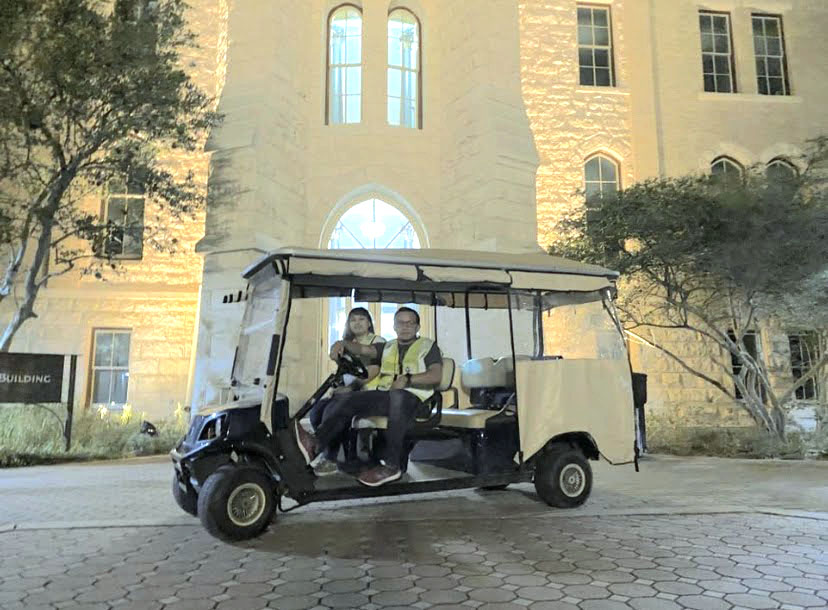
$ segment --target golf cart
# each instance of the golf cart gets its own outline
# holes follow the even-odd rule
[[[615,466],[636,462],[631,372],[623,335],[612,301],[617,272],[541,254],[514,255],[450,250],[318,250],[287,248],[272,252],[245,270],[246,302],[232,372],[232,402],[198,409],[186,436],[170,454],[174,463],[173,494],[181,509],[198,516],[210,534],[229,541],[259,536],[276,513],[314,502],[470,488],[500,489],[514,483],[533,482],[540,498],[552,507],[577,507],[587,500],[593,483],[589,460],[604,459]],[[402,479],[379,487],[364,487],[345,473],[318,479],[303,457],[294,435],[294,420],[303,420],[316,402],[342,383],[345,376],[366,377],[365,366],[346,352],[317,389],[318,356],[311,354],[326,304],[347,299],[354,303],[406,304],[419,309],[425,321],[421,333],[436,339],[443,353],[442,379],[405,441]],[[354,418],[342,461],[344,470],[370,466],[383,439],[386,417]]]

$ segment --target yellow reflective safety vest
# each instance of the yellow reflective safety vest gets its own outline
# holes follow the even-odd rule
[[[419,336],[409,347],[400,363],[397,339],[386,343],[383,351],[380,372],[376,379],[377,383],[376,389],[383,390],[389,390],[395,377],[400,374],[410,373],[414,375],[426,372],[425,358],[435,343],[430,339]],[[433,389],[407,387],[405,390],[412,393],[423,402],[434,394]]]
[[[385,338],[380,335],[368,334],[362,338],[357,340],[361,345],[371,345],[379,343],[384,343],[386,342]],[[374,390],[378,389],[378,386],[380,375],[377,375],[376,377],[361,385],[360,390]],[[363,364],[366,364],[366,360],[363,360]]]

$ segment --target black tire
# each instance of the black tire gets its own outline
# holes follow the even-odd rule
[[[273,519],[276,506],[273,481],[263,470],[249,466],[225,465],[209,476],[202,487],[198,497],[198,515],[204,528],[212,535],[225,541],[237,541],[253,538],[261,534]],[[234,513],[230,505],[231,500],[240,512]],[[252,513],[248,515],[243,513],[248,510]]]
[[[572,508],[582,505],[590,495],[592,484],[592,471],[588,461],[581,450],[567,446],[557,446],[545,451],[538,456],[535,469],[534,482],[537,493],[548,505],[560,508]]]
[[[186,484],[186,491],[182,489],[179,483],[180,480],[177,474],[174,474],[172,482],[172,494],[178,506],[184,511],[197,517],[198,495],[189,484]]]

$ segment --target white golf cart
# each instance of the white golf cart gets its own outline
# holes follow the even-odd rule
[[[260,535],[286,498],[300,506],[313,502],[469,488],[503,488],[513,483],[533,482],[541,499],[553,507],[576,507],[588,499],[593,481],[589,460],[604,459],[614,465],[637,463],[631,372],[622,331],[612,303],[616,272],[541,254],[515,255],[449,250],[318,250],[287,248],[270,253],[243,273],[248,282],[245,311],[232,372],[233,402],[200,409],[193,418],[188,434],[171,453],[175,468],[172,493],[183,510],[198,516],[211,535],[235,541]],[[364,487],[345,473],[318,479],[303,458],[294,438],[293,420],[305,418],[315,403],[349,375],[365,376],[364,366],[347,353],[317,389],[318,354],[320,313],[333,298],[356,303],[406,304],[418,308],[443,352],[443,379],[429,403],[430,413],[417,421],[405,444],[405,475],[398,481],[379,487]],[[376,447],[382,443],[385,417],[354,419],[351,440],[345,444],[342,470],[356,470],[371,464]]]

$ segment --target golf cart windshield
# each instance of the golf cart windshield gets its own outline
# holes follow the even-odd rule
[[[233,372],[233,381],[243,386],[258,385],[266,378],[268,361],[272,358],[271,352],[279,342],[274,340],[278,333],[277,324],[281,298],[281,278],[276,274],[273,265],[267,265],[251,278],[247,294],[247,301],[242,321]]]

